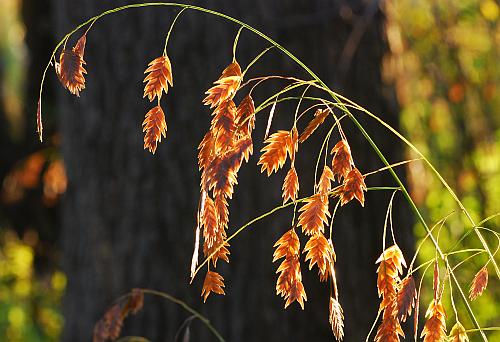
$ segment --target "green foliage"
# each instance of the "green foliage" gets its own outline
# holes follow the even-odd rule
[[[401,119],[403,132],[431,161],[449,183],[470,213],[475,223],[500,211],[500,116],[498,110],[500,103],[500,70],[497,65],[500,58],[500,29],[499,6],[494,0],[434,1],[419,1],[403,0],[390,2],[388,6],[388,37],[391,50],[385,69],[387,77],[395,82],[402,111]],[[425,210],[426,219],[430,222],[435,222],[452,212],[440,234],[439,241],[444,246],[452,246],[470,227],[469,221],[443,186],[421,163],[410,164],[409,173],[412,195]],[[498,325],[498,315],[495,307],[500,297],[500,289],[491,284],[488,290],[471,305],[478,319],[485,326]],[[469,284],[475,274],[488,260],[486,253],[481,253],[460,266],[459,279],[463,284]],[[471,234],[453,250],[482,247],[475,235]],[[435,254],[434,247],[429,244],[422,249],[420,263],[433,258]],[[495,251],[498,241],[492,233],[484,232],[491,250]],[[485,223],[485,227],[495,230],[500,223],[500,218],[496,217]],[[427,234],[421,225],[415,227],[416,235],[422,239]],[[432,289],[424,289],[424,298],[432,299]],[[449,259],[455,263],[464,258],[463,254]],[[453,325],[454,315],[448,315],[449,326]],[[462,322],[469,323],[467,315],[460,315]],[[500,336],[491,334],[489,338],[494,339]]]
[[[59,308],[60,300],[66,285],[66,278],[64,274],[58,271],[41,279],[34,275],[34,252],[33,245],[37,242],[36,233],[32,232],[25,235],[24,239],[19,239],[16,233],[4,230],[1,236],[0,255],[0,335],[5,337],[10,341],[58,341],[63,321]]]

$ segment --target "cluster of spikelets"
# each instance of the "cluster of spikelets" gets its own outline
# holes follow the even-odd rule
[[[312,119],[300,135],[295,125],[289,130],[280,130],[268,136],[257,165],[269,176],[283,167],[290,157],[290,166],[283,183],[282,192],[283,202],[305,203],[300,207],[298,221],[292,223],[292,228],[284,233],[275,244],[273,262],[282,260],[277,272],[276,293],[285,299],[285,308],[297,301],[303,309],[307,297],[302,280],[300,258],[301,254],[300,241],[296,231],[299,226],[308,240],[302,251],[310,269],[317,265],[319,281],[324,282],[330,280],[329,319],[335,337],[340,341],[343,337],[343,311],[339,301],[335,269],[336,256],[332,240],[324,235],[330,216],[330,198],[339,197],[340,204],[344,205],[355,198],[364,207],[364,193],[367,189],[363,175],[355,166],[346,136],[337,122],[341,138],[331,151],[331,164],[325,165],[312,195],[298,201],[299,179],[295,164],[295,158],[300,144],[305,142],[332,112],[329,107],[317,109]],[[233,100],[243,81],[243,75],[239,64],[234,60],[224,70],[219,78],[207,92],[203,103],[213,110],[210,128],[199,144],[198,164],[201,175],[195,250],[191,267],[191,277],[196,274],[200,230],[203,237],[203,254],[208,260],[208,268],[202,288],[202,296],[205,302],[210,293],[224,294],[224,278],[214,270],[219,259],[229,262],[229,245],[226,240],[229,221],[229,201],[232,197],[242,163],[248,161],[253,152],[252,132],[255,126],[255,109],[252,97],[248,93],[237,106]],[[401,279],[406,262],[397,244],[385,249],[378,260],[377,279],[378,294],[381,299],[379,310],[382,315],[382,320],[375,337],[375,341],[398,341],[404,335],[401,325],[414,312],[415,337],[418,327],[419,292],[416,288],[412,273]],[[147,112],[143,123],[144,147],[154,154],[161,139],[166,137],[167,127],[164,113],[160,105],[161,96],[173,86],[172,69],[169,58],[164,54],[150,62],[146,71],[144,94],[152,103],[157,98],[157,105]],[[77,97],[85,87],[84,54],[86,39],[85,33],[71,49],[63,48],[58,62],[54,63],[56,73],[62,85]],[[135,289],[130,295],[110,308],[96,325],[94,331],[94,342],[118,339],[124,319],[140,310],[143,304],[143,292]],[[443,289],[439,284],[439,267],[436,259],[434,270],[434,297],[426,313],[427,320],[421,333],[424,342],[446,340],[446,316],[441,300]],[[469,298],[473,300],[482,294],[488,284],[488,273],[485,265],[476,275],[471,284]],[[448,337],[453,341],[468,341],[466,329],[457,321]],[[41,100],[39,98],[37,113],[38,134],[42,139]]]
[[[209,267],[215,268],[217,260],[229,261],[229,245],[226,240],[229,217],[228,201],[232,196],[241,164],[248,160],[253,150],[252,133],[255,123],[253,99],[248,93],[236,107],[233,99],[242,81],[241,68],[234,60],[222,73],[220,77],[208,91],[204,103],[213,109],[211,126],[199,145],[198,163],[201,174],[201,190],[198,212],[198,223],[197,236],[202,229],[204,257],[209,261],[202,292],[205,301],[211,292],[224,295],[224,281],[222,276]],[[333,156],[331,166],[326,165],[312,195],[304,200],[297,223],[276,242],[273,261],[283,259],[277,271],[279,275],[276,285],[276,293],[284,298],[286,308],[296,300],[303,308],[307,297],[302,281],[300,259],[301,252],[299,238],[295,230],[302,226],[302,231],[309,239],[302,251],[311,270],[315,264],[318,268],[320,282],[330,280],[334,287],[330,301],[330,320],[334,333],[340,340],[343,336],[343,312],[338,300],[334,266],[336,258],[332,241],[324,236],[325,228],[331,215],[329,207],[331,197],[339,196],[342,206],[355,198],[363,205],[366,188],[363,176],[355,166],[347,139],[340,129],[342,139],[335,145],[331,152]],[[290,130],[280,130],[270,135],[266,140],[258,164],[268,176],[284,167],[289,157],[290,167],[284,179],[282,190],[283,203],[298,201],[299,179],[295,165],[295,158],[299,147],[325,120],[332,113],[328,107],[316,111],[314,117],[300,136],[295,124]],[[197,237],[191,270],[192,277],[196,273],[199,238]]]
[[[375,263],[379,264],[377,271],[377,282],[378,294],[381,299],[379,310],[382,314],[382,320],[375,337],[375,341],[400,341],[400,336],[405,337],[400,324],[404,322],[414,313],[414,333],[416,341],[418,332],[418,319],[420,288],[417,293],[414,279],[410,272],[405,278],[401,279],[406,262],[401,251],[396,244],[384,250]],[[434,262],[433,285],[433,291],[434,295],[425,315],[426,321],[420,336],[424,342],[439,342],[443,341],[464,342],[469,340],[464,328],[458,320],[451,330],[448,337],[446,333],[446,315],[442,301],[442,297],[444,289],[444,284],[440,284],[440,275],[437,257]],[[488,283],[488,273],[485,265],[475,276],[470,288],[470,299],[473,300],[482,294]]]
[[[201,172],[200,195],[198,214],[198,226],[197,235],[202,228],[203,242],[203,254],[215,268],[219,259],[229,262],[229,245],[226,239],[229,220],[229,201],[232,197],[237,180],[238,173],[243,162],[248,160],[253,151],[252,133],[255,121],[254,114],[255,110],[253,100],[250,94],[244,97],[237,106],[233,100],[243,78],[242,72],[239,64],[234,60],[223,71],[220,77],[207,92],[203,103],[212,109],[212,118],[210,128],[199,144],[198,163]],[[224,295],[223,277],[218,273],[209,269],[204,280],[202,295],[205,301],[211,292]],[[192,276],[196,265],[196,258],[192,267]]]
[[[173,87],[172,68],[168,55],[164,54],[149,63],[145,73],[147,75],[144,80],[146,84],[144,88],[144,97],[147,97],[151,103],[157,98],[157,105],[149,110],[146,114],[142,126],[145,133],[144,140],[144,149],[147,149],[154,154],[161,139],[166,137],[167,127],[163,110],[160,105],[161,95],[168,92],[168,86]],[[84,74],[87,73],[84,67],[86,63],[83,59],[86,41],[86,32],[77,42],[73,48],[69,49],[63,48],[58,62],[54,63],[56,73],[62,85],[74,95],[79,96],[81,91],[85,88],[85,81]],[[37,112],[37,130],[41,141],[43,128],[41,117],[41,100],[39,98]]]

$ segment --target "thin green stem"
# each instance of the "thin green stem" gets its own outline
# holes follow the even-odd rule
[[[175,17],[170,27],[166,37],[163,51],[163,55],[165,56],[167,55],[166,50],[167,52],[167,47],[169,39],[171,35],[171,33],[176,22],[179,17],[187,8],[183,8]]]
[[[233,47],[232,51],[233,55],[233,63],[236,62],[236,50],[239,39],[241,32],[242,31],[244,27],[242,25],[238,30],[238,31],[233,43]]]
[[[254,64],[269,51],[274,48],[274,46],[270,46],[265,49],[255,57],[252,60],[247,66],[242,73],[242,78],[246,73],[253,65]]]
[[[180,306],[187,311],[197,318],[215,335],[219,342],[223,342],[225,341],[218,331],[214,328],[210,322],[210,320],[189,306],[188,304],[181,300],[167,293],[150,289],[140,289],[143,293],[161,297]]]

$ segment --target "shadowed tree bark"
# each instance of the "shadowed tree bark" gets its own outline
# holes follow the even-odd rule
[[[210,111],[201,104],[203,93],[232,59],[231,50],[237,26],[191,10],[181,16],[169,43],[168,53],[173,65],[174,87],[162,100],[169,128],[166,141],[159,145],[155,157],[142,149],[141,121],[151,105],[142,96],[143,72],[148,62],[162,53],[165,35],[177,9],[157,7],[131,10],[110,16],[97,23],[88,35],[85,56],[88,71],[86,88],[78,99],[62,89],[57,93],[63,151],[69,180],[68,190],[64,200],[62,242],[68,285],[64,304],[65,326],[63,341],[88,341],[94,324],[114,299],[133,287],[146,287],[165,291],[181,298],[205,314],[228,341],[288,340],[333,340],[328,321],[328,285],[318,283],[316,271],[308,271],[304,262],[302,268],[308,299],[304,313],[296,304],[283,311],[283,300],[275,295],[276,264],[272,264],[272,244],[290,227],[292,208],[287,209],[250,227],[231,243],[231,264],[219,266],[227,285],[225,297],[211,296],[204,305],[199,297],[203,274],[190,286],[188,278],[199,192],[199,173],[197,169],[197,146],[210,123]],[[244,19],[290,49],[331,86],[397,125],[396,109],[391,106],[381,81],[380,64],[386,48],[383,31],[383,15],[377,6],[371,13],[362,1],[256,1],[208,2],[204,5]],[[381,252],[383,221],[390,193],[368,193],[364,210],[354,202],[341,209],[334,224],[334,241],[337,254],[340,295],[346,318],[346,340],[358,341],[365,337],[378,308],[374,262]],[[255,154],[240,172],[235,195],[230,204],[230,231],[281,203],[280,193],[284,172],[267,179],[256,166],[267,116],[257,117],[257,128],[254,134]],[[153,341],[171,341],[188,314],[173,304],[147,298],[143,312],[125,321],[125,334],[141,335]],[[53,0],[58,37],[79,23],[103,10],[128,2],[90,0],[83,2]],[[302,196],[309,195],[313,184],[315,159],[328,128],[323,126],[298,152],[298,165]],[[380,167],[381,163],[352,125],[345,121],[344,128],[350,140],[355,160],[360,169],[367,172]],[[270,73],[308,77],[298,67],[276,51],[265,57],[249,77]],[[267,45],[244,31],[236,55],[243,68]],[[391,162],[401,160],[401,150],[384,131],[373,126],[373,122],[363,121]],[[403,246],[410,246],[412,241],[408,213],[396,205],[397,238]],[[348,70],[337,68],[345,45],[360,22],[367,23],[349,58]],[[278,106],[272,129],[289,129],[293,118],[294,106]],[[197,321],[191,328],[191,339],[207,341],[214,337]],[[272,87],[262,87],[255,91],[256,103],[263,101],[279,83]],[[368,186],[394,184],[388,177],[374,176],[367,180]],[[77,34],[67,43],[71,46],[79,39]]]

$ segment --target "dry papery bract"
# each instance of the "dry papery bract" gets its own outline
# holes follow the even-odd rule
[[[120,337],[121,332],[125,318],[130,314],[136,314],[142,309],[144,302],[144,292],[140,289],[133,289],[128,295],[124,297],[117,303],[107,310],[103,317],[95,325],[93,333],[93,342],[104,342],[109,340],[114,341]]]
[[[469,298],[472,300],[474,300],[482,294],[486,288],[488,284],[488,271],[486,266],[482,267],[475,276],[472,282],[470,287]]]
[[[80,96],[80,92],[85,88],[85,81],[84,74],[87,73],[83,66],[85,65],[85,61],[83,59],[86,41],[86,35],[84,34],[77,42],[75,46],[70,50],[64,48],[60,55],[59,63],[55,62],[55,68],[59,79],[63,86],[76,96]]]
[[[400,323],[397,317],[398,303],[397,298],[398,292],[398,288],[400,281],[399,275],[403,273],[403,268],[406,264],[402,253],[397,245],[393,245],[385,250],[376,262],[380,264],[377,270],[377,285],[379,297],[382,298],[379,310],[383,311],[382,318],[382,322],[378,328],[375,341],[399,341],[399,336],[404,336]]]
[[[426,313],[427,320],[424,326],[421,336],[424,342],[445,341],[446,337],[446,315],[441,300],[437,301],[433,299]]]

